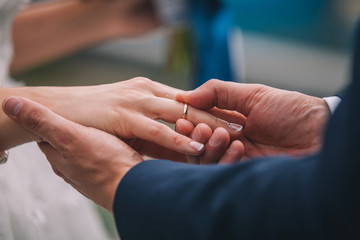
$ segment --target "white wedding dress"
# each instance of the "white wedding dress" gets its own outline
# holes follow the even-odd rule
[[[35,143],[29,143],[10,150],[10,154],[8,162],[4,165],[0,165],[0,240],[90,240],[94,239],[99,240],[108,239],[98,215],[95,207],[90,201],[74,190],[60,178],[55,175],[43,154],[42,154]],[[0,0],[0,81],[4,87],[13,86],[14,83],[8,78],[8,68],[12,53],[10,32],[13,15],[20,9],[22,5],[26,4],[26,0]]]

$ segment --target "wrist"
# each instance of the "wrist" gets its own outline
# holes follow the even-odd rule
[[[0,136],[0,150],[9,149],[16,146],[29,142],[33,141],[35,139],[35,135],[30,131],[20,126],[7,117],[3,111],[0,116],[0,129],[1,127]],[[20,87],[18,88],[1,88],[0,98],[1,102],[5,99],[10,96],[17,96],[27,98],[40,103],[50,108],[56,105],[54,103],[59,98],[55,97],[59,94],[53,88],[49,87]]]

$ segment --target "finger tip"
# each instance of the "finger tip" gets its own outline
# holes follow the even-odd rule
[[[202,135],[205,139],[208,139],[212,134],[212,130],[208,125],[204,123],[201,123],[199,124],[195,127]]]
[[[226,151],[231,154],[235,154],[241,156],[243,156],[245,152],[245,148],[243,143],[241,141],[237,140],[236,140],[232,142],[228,150]]]
[[[178,133],[188,136],[194,128],[193,124],[189,121],[184,119],[178,119],[176,122],[175,128]]]
[[[224,128],[223,127],[219,127],[215,129],[214,133],[216,132],[218,136],[219,137],[220,137],[228,142],[230,141],[230,135],[228,131]]]
[[[11,96],[9,97],[8,97],[3,101],[2,106],[3,110],[8,116],[12,117],[16,117],[21,109],[23,105],[23,101],[18,97],[15,97]]]

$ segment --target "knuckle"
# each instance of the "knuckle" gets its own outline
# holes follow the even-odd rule
[[[173,141],[176,147],[177,146],[182,145],[183,141],[184,143],[184,139],[185,137],[183,135],[177,134],[173,137]]]
[[[217,79],[210,79],[206,84],[213,86],[218,85],[221,81]]]
[[[59,151],[60,151],[64,154],[70,154],[76,150],[78,146],[78,143],[75,142],[77,134],[73,134],[74,132],[67,131],[66,129],[52,129],[53,141],[56,142],[57,147]],[[63,157],[67,156],[68,155],[64,155]],[[74,131],[75,131],[75,129],[71,129]]]
[[[150,78],[142,77],[137,77],[133,79],[133,80],[136,84],[141,86],[142,85],[147,85],[152,84],[152,80],[148,79]]]
[[[160,136],[163,130],[164,126],[157,124],[156,125],[150,126],[149,131],[152,137],[153,136]]]

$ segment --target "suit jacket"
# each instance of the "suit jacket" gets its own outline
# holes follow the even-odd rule
[[[284,156],[261,159],[226,166],[220,165],[200,166],[157,160],[143,162],[132,169],[119,184],[114,203],[114,214],[118,230],[122,239],[282,239],[360,239],[360,94],[360,35],[355,42],[356,47],[353,68],[352,83],[328,125],[323,149],[317,154],[305,158],[295,159]]]

